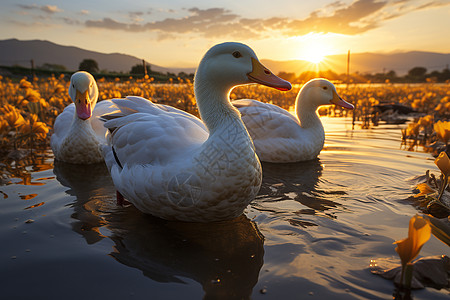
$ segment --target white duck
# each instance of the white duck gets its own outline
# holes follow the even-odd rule
[[[224,43],[212,47],[203,57],[195,75],[194,90],[201,120],[192,115],[172,107],[154,104],[146,99],[135,97],[112,100],[122,112],[103,116],[107,120],[105,126],[111,131],[110,146],[103,146],[106,162],[117,190],[141,211],[162,218],[172,220],[208,222],[234,218],[240,215],[259,190],[262,180],[260,163],[255,153],[252,141],[240,117],[239,113],[231,104],[229,98],[230,91],[234,86],[251,83],[259,83],[282,90],[290,90],[291,84],[275,76],[260,63],[252,49],[241,43]]]
[[[111,101],[102,101],[97,104],[98,94],[98,88],[94,77],[90,74],[84,71],[80,71],[72,74],[69,89],[69,95],[73,102],[65,108],[63,112],[56,118],[53,129],[53,133],[51,137],[51,146],[56,160],[77,164],[91,164],[104,161],[99,144],[106,144],[106,137],[107,131],[99,117],[104,114],[113,112],[117,109]]]
[[[241,113],[242,118],[253,140],[257,154],[261,161],[279,163],[285,163],[311,160],[317,157],[323,147],[325,138],[325,134],[323,126],[317,112],[318,106],[325,105],[335,104],[348,109],[353,109],[353,105],[343,100],[337,93],[334,85],[328,80],[319,78],[311,80],[304,85],[297,96],[295,107],[297,117],[285,110],[275,105],[261,102],[255,100],[245,99],[233,101],[233,104]]]

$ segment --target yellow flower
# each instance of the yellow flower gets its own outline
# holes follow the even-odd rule
[[[22,126],[20,132],[25,135],[35,139],[40,139],[44,140],[46,137],[49,130],[48,126],[45,123],[37,121],[38,120],[38,116],[34,114],[30,114],[30,119],[26,122],[24,126]]]
[[[420,126],[418,123],[410,123],[407,128],[406,131],[406,135],[409,136],[417,136],[419,134]]]
[[[433,122],[433,116],[429,115],[427,115],[425,116],[420,118],[418,122],[418,124],[424,127],[431,125]]]
[[[25,122],[24,118],[22,116],[18,110],[14,109],[12,109],[4,115],[4,120],[8,123],[10,127],[15,128],[13,127],[18,127],[22,126]]]
[[[40,93],[38,91],[31,89],[26,89],[26,93],[25,98],[26,99],[29,101],[34,102],[39,102],[39,100],[41,97]]]
[[[398,246],[394,249],[398,254],[402,262],[402,267],[404,267],[413,260],[417,257],[423,245],[427,242],[431,235],[431,228],[427,221],[423,217],[416,215],[410,219],[409,226],[408,237],[404,239],[393,242]]]
[[[23,80],[22,78],[19,84],[19,88],[26,89],[32,88],[33,87],[32,83],[31,83],[24,78]]]
[[[434,130],[435,130],[438,137],[441,140],[446,144],[447,144],[450,138],[450,121],[438,121],[438,122],[434,124]]]
[[[64,86],[60,84],[58,84],[55,89],[54,92],[55,94],[59,94],[65,92],[66,90]]]
[[[439,156],[435,159],[435,163],[438,167],[442,173],[445,177],[449,177],[450,175],[450,160],[445,151],[441,152]]]
[[[426,183],[421,183],[416,186],[416,188],[421,192],[417,194],[413,197],[426,196],[428,194],[436,192],[435,190]]]

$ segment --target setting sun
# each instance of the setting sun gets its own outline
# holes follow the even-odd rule
[[[328,44],[324,35],[311,33],[305,36],[303,40],[303,48],[300,55],[299,54],[299,59],[305,60],[315,64],[321,63],[326,55],[330,54],[331,45]]]
[[[317,64],[321,62],[324,59],[325,55],[323,51],[319,48],[314,47],[310,49],[305,53],[304,60],[306,60],[312,63]]]

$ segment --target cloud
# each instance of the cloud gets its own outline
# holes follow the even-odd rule
[[[150,12],[133,11],[129,12],[121,19],[115,19],[108,17],[87,20],[83,23],[71,22],[75,24],[83,24],[87,27],[132,32],[155,32],[159,40],[192,37],[220,38],[229,37],[237,39],[244,38],[261,39],[272,34],[276,34],[288,37],[305,35],[310,32],[325,33],[333,33],[349,35],[357,35],[375,29],[388,20],[400,17],[411,12],[450,4],[446,1],[440,0],[430,0],[426,3],[422,0],[355,0],[351,3],[337,0],[311,12],[308,16],[302,19],[296,19],[281,17],[249,19],[224,8],[219,7],[204,9],[195,7],[182,9],[178,11],[170,11],[171,16],[167,16],[160,20],[148,21],[149,16],[155,18],[154,9]],[[55,6],[39,6],[34,5],[18,5],[24,9],[39,9],[49,13],[53,13],[61,10]],[[67,24],[71,20],[65,20]]]
[[[55,5],[42,5],[40,6],[36,4],[26,5],[28,4],[18,4],[19,7],[26,10],[39,10],[49,14],[53,14],[58,12],[62,12],[63,10],[59,8]]]
[[[209,37],[229,35],[240,31],[242,28],[238,26],[239,16],[231,13],[227,10],[222,8],[212,8],[203,10],[194,7],[186,10],[189,15],[181,18],[168,18],[158,21],[144,23],[135,21],[131,23],[127,23],[116,21],[110,18],[104,18],[101,20],[89,20],[84,23],[88,27],[94,27],[115,30],[121,30],[134,32],[151,31],[155,31],[159,33],[161,38],[171,38],[178,34],[194,33]]]
[[[51,14],[59,12],[62,12],[63,10],[59,8],[55,5],[44,5],[40,7],[40,11],[41,10],[47,13]]]
[[[294,20],[286,18],[252,19],[244,18],[223,8],[200,9],[195,7],[185,10],[189,15],[178,18],[168,18],[158,21],[143,23],[141,14],[139,19],[135,18],[133,22],[127,23],[114,20],[110,18],[104,18],[100,20],[89,20],[84,24],[88,27],[94,27],[115,30],[132,31],[136,32],[149,31],[159,32],[162,36],[171,37],[188,33],[201,35],[208,38],[229,36],[261,38],[267,34],[266,32],[276,30],[287,36],[303,35],[311,31],[322,32],[332,32],[353,35],[377,27],[377,22],[360,22],[365,18],[375,13],[384,7],[387,2],[374,0],[358,0],[347,6],[340,0],[327,5],[325,10],[318,10],[313,12],[304,20]],[[323,11],[331,11],[330,15],[323,15]]]
[[[378,22],[374,20],[369,21],[365,19],[379,12],[382,8],[386,6],[387,2],[381,2],[374,0],[358,0],[345,7],[339,4],[338,8],[330,15],[324,16],[320,15],[318,11],[311,13],[310,16],[302,20],[293,20],[284,24],[284,33],[290,36],[303,35],[312,31],[324,33],[338,33],[342,34],[353,35],[365,32],[379,26]]]

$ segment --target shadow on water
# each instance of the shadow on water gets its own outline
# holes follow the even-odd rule
[[[344,195],[345,191],[325,191],[318,188],[319,180],[322,175],[323,167],[319,159],[309,161],[285,164],[263,163],[263,181],[256,205],[257,210],[271,210],[269,209],[264,209],[267,203],[293,200],[305,207],[291,212],[289,214],[300,215],[309,215],[324,214],[332,218],[331,214],[325,213],[327,210],[342,206],[342,205],[332,200],[326,198],[330,195]],[[290,219],[289,222],[293,225],[298,225],[303,227],[310,226],[315,226],[316,224],[305,221]],[[271,209],[272,213],[281,213],[282,210],[279,211]]]
[[[121,208],[115,206],[115,190],[106,168],[103,164],[92,166],[81,166],[55,162],[54,172],[59,182],[70,189],[66,193],[78,197],[72,205],[74,210],[72,217],[77,221],[73,223],[72,229],[83,236],[90,245],[106,237],[114,242],[114,249],[109,255],[124,265],[141,270],[145,276],[155,281],[165,283],[184,283],[183,278],[190,278],[200,283],[205,293],[204,299],[248,299],[258,280],[260,270],[263,264],[264,248],[264,238],[257,228],[256,224],[243,215],[233,220],[211,223],[191,223],[167,221],[143,214],[132,206]]]

